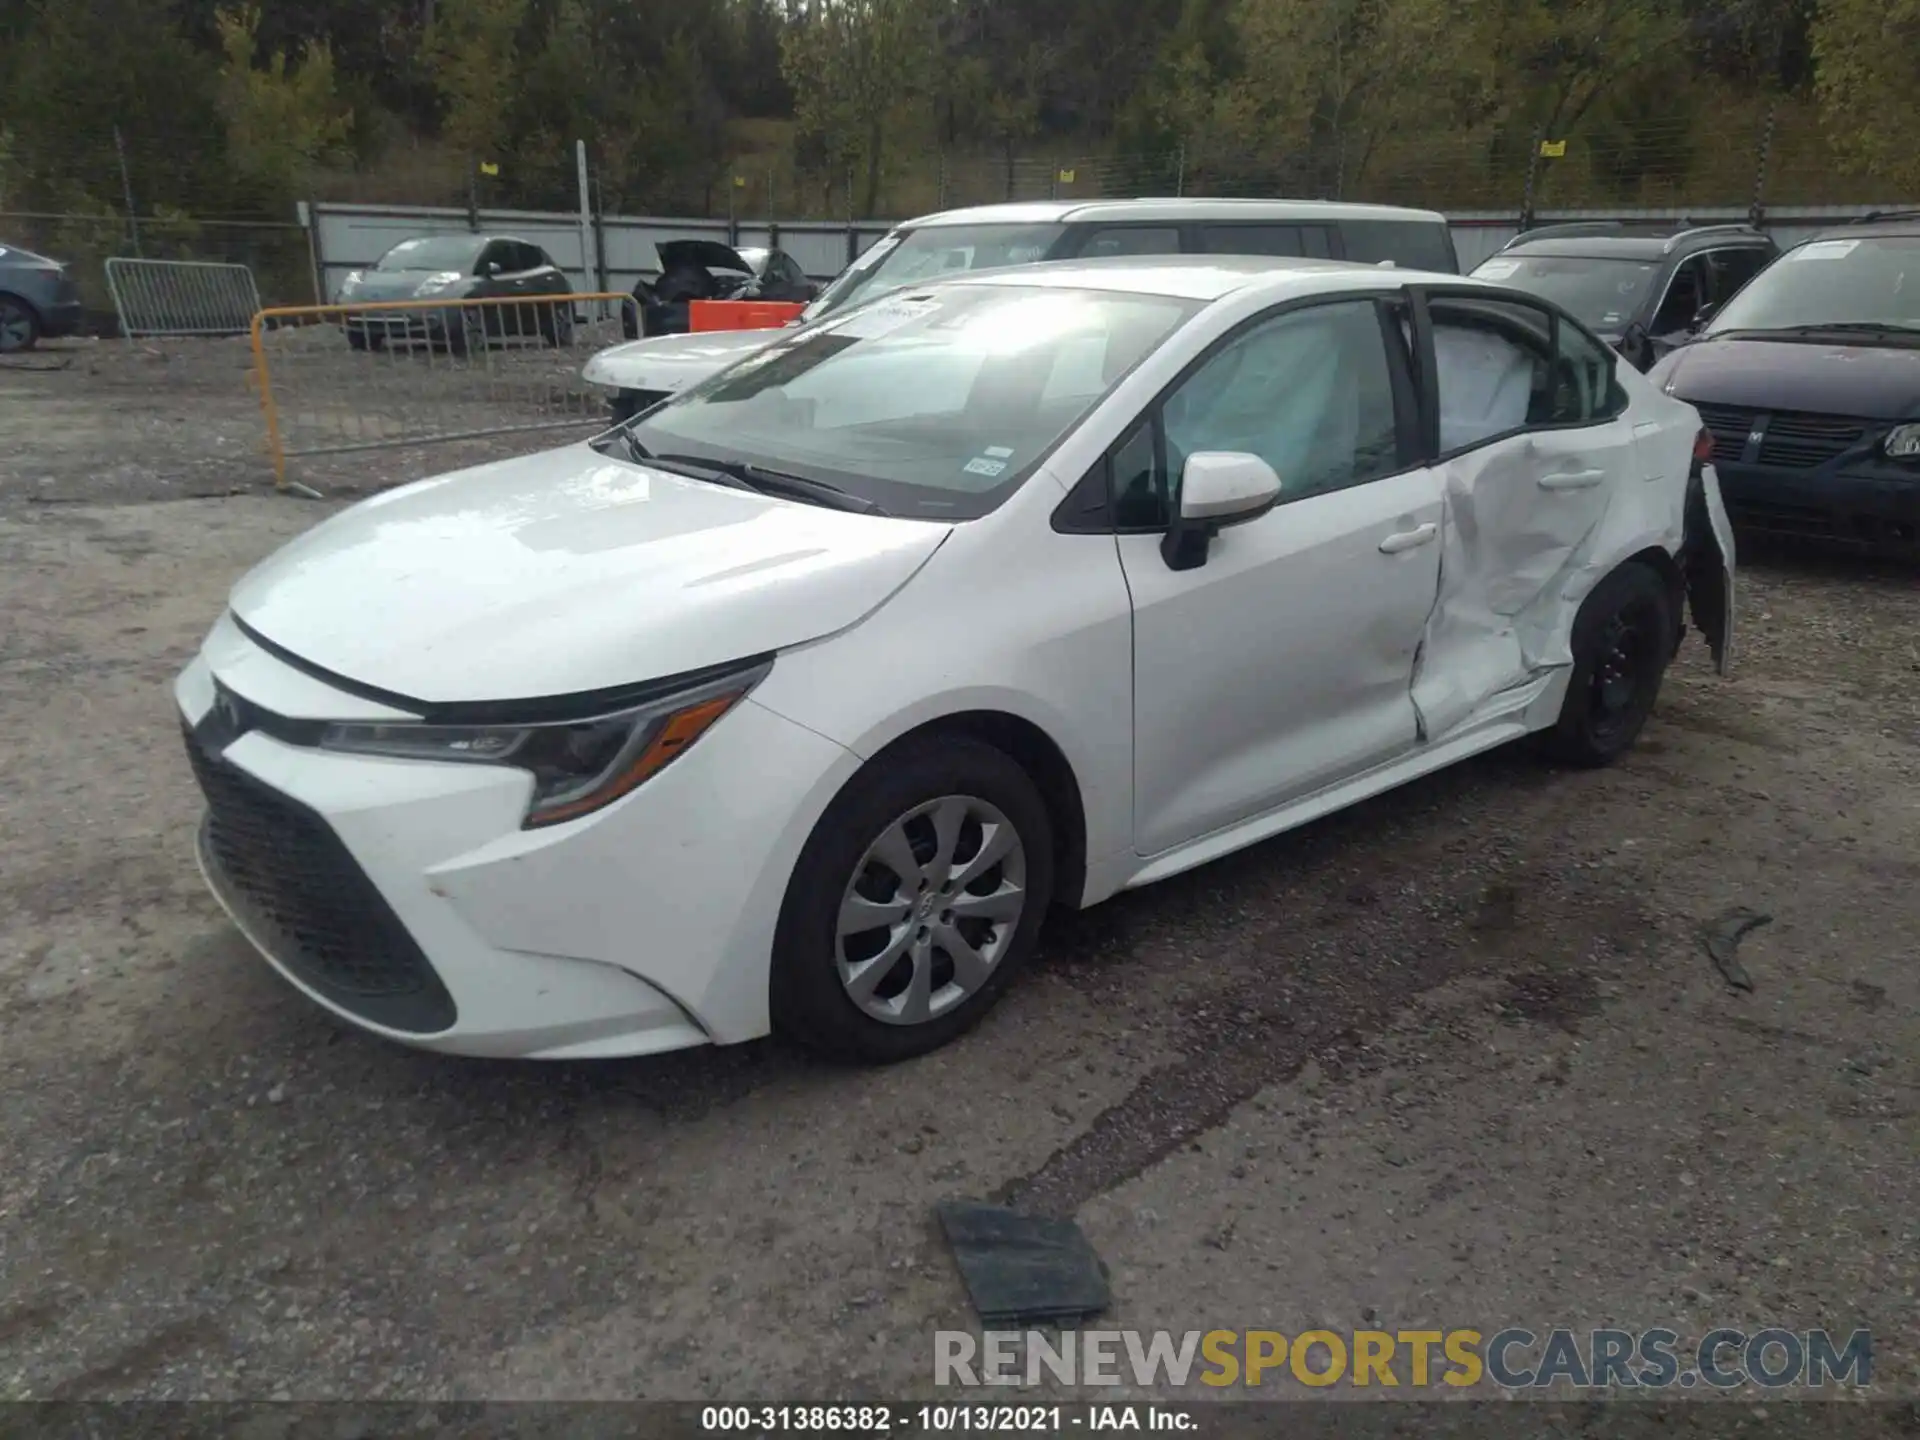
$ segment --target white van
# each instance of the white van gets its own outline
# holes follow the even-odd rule
[[[818,296],[794,324],[802,324],[898,288],[958,272],[1065,259],[1186,253],[1315,257],[1453,274],[1460,270],[1447,220],[1437,212],[1378,205],[1307,201],[1157,198],[1115,201],[1010,203],[943,212],[903,223],[867,250]],[[623,420],[766,345],[782,333],[779,329],[663,336],[626,343],[596,354],[582,370],[585,380],[608,391],[615,421]]]

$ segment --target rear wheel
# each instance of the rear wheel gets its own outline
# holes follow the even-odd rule
[[[1635,562],[1624,565],[1605,578],[1588,597],[1575,619],[1572,641],[1574,669],[1556,727],[1540,736],[1544,751],[1563,763],[1588,768],[1606,767],[1631,748],[1652,711],[1671,655],[1676,621],[1672,593],[1666,580],[1648,566]]]
[[[0,295],[0,353],[12,353],[31,349],[41,337],[41,328],[38,315],[27,303],[10,295]]]
[[[1033,951],[1053,887],[1053,832],[1043,800],[1027,773],[1005,753],[966,736],[911,741],[878,758],[835,799],[807,842],[789,885],[775,940],[771,998],[776,1029],[836,1057],[886,1064],[928,1053],[968,1031],[991,1008]]]

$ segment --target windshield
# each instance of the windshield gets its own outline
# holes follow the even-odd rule
[[[1023,482],[1046,455],[1117,382],[1200,307],[1196,302],[1125,293],[997,285],[947,285],[897,294],[793,333],[634,421],[630,434],[651,455],[743,463],[831,484],[898,516],[954,520],[983,516]]]
[[[1614,258],[1507,255],[1491,258],[1472,272],[1475,278],[1503,282],[1556,303],[1592,330],[1618,334],[1631,322],[1652,287],[1658,268],[1654,263]]]
[[[1057,224],[1001,224],[969,226],[929,226],[915,230],[897,230],[874,244],[824,290],[807,313],[808,321],[871,300],[905,286],[923,283],[954,274],[997,267],[1035,263],[1043,260],[1065,231]]]
[[[1707,326],[1707,335],[1736,330],[1777,330],[1805,326],[1874,324],[1898,328],[1920,328],[1920,236],[1884,236],[1858,239],[1827,239],[1804,244],[1790,251],[1750,281]]]
[[[411,240],[396,245],[383,256],[375,268],[381,271],[452,271],[469,272],[486,242],[475,237],[430,237]]]

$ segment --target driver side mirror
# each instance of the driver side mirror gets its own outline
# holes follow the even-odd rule
[[[1281,499],[1282,483],[1274,468],[1258,456],[1241,452],[1198,452],[1187,458],[1180,477],[1179,510],[1166,531],[1160,548],[1169,568],[1177,571],[1198,568],[1205,564],[1212,540],[1221,528],[1255,521],[1275,507]]]
[[[493,260],[486,260],[481,262],[478,268],[478,274],[480,278],[492,278],[499,274],[501,268],[498,262]]]
[[[1690,332],[1697,332],[1711,319],[1719,307],[1717,302],[1709,301],[1698,307],[1693,316],[1689,328]]]

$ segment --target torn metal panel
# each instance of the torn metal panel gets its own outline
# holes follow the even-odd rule
[[[1440,588],[1424,641],[1412,692],[1427,739],[1443,737],[1495,695],[1525,683],[1541,670],[1572,664],[1568,647],[1574,613],[1595,582],[1625,555],[1620,544],[1667,528],[1657,512],[1665,487],[1640,484],[1632,434],[1624,421],[1599,426],[1515,436],[1456,457],[1440,467],[1445,507]]]

